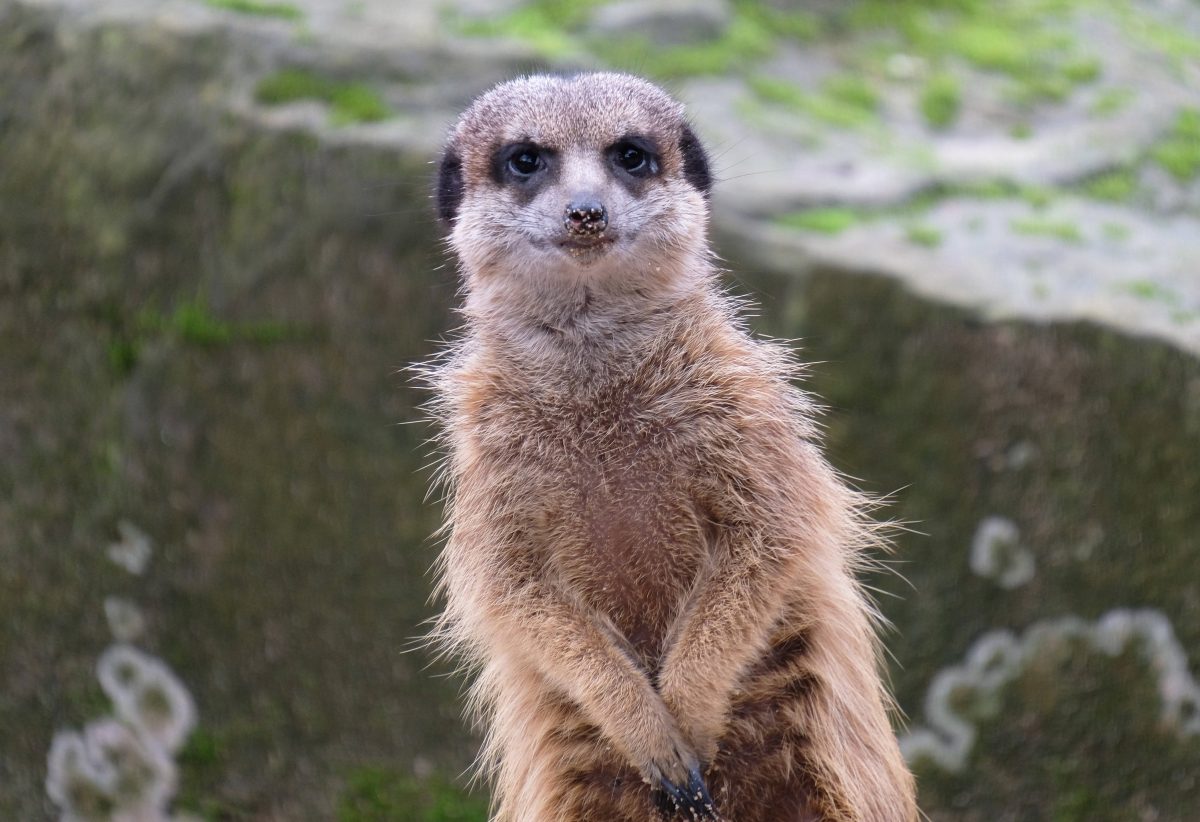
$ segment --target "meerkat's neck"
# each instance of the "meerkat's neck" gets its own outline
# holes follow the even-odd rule
[[[533,361],[567,359],[576,360],[587,351],[596,356],[609,356],[636,349],[687,313],[693,313],[716,290],[716,273],[706,255],[688,254],[686,258],[631,268],[608,276],[590,278],[571,275],[515,279],[496,277],[470,278],[463,311],[473,332],[485,343],[512,350]]]

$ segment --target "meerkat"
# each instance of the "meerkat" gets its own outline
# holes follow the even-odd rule
[[[711,167],[681,105],[644,79],[609,72],[565,76],[533,76],[503,83],[477,98],[451,131],[440,166],[434,199],[463,276],[463,334],[427,370],[443,440],[447,539],[436,570],[443,609],[432,637],[477,671],[469,700],[486,733],[480,760],[493,788],[493,818],[499,822],[589,822],[705,819],[738,822],[908,822],[917,818],[913,784],[888,721],[889,698],[879,676],[875,612],[856,577],[874,540],[863,497],[845,485],[820,452],[811,400],[793,385],[795,362],[783,346],[754,339],[738,315],[739,303],[723,291],[707,237]]]

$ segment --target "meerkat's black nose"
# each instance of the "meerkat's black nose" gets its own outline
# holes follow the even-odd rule
[[[564,216],[564,225],[570,234],[584,236],[601,234],[607,227],[608,223],[607,212],[603,205],[595,201],[588,200],[574,203],[567,206]]]

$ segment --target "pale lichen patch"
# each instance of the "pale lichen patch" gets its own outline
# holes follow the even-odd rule
[[[1133,647],[1155,683],[1161,702],[1161,722],[1182,736],[1200,736],[1200,685],[1189,671],[1187,656],[1164,613],[1153,609],[1115,609],[1091,623],[1073,616],[1037,622],[1021,636],[1002,629],[983,634],[968,650],[964,662],[941,670],[932,680],[925,699],[926,726],[915,728],[900,739],[902,752],[911,764],[926,759],[946,771],[961,772],[966,768],[978,734],[974,718],[994,713],[1001,691],[1016,680],[1037,659],[1070,642],[1079,642],[1109,657],[1116,657]]]
[[[970,566],[972,571],[980,576],[994,580],[998,585],[1006,589],[1012,589],[1022,586],[1035,576],[1036,564],[1033,554],[1021,544],[1019,530],[1012,520],[997,516],[989,516],[980,523],[973,539],[970,556]]]

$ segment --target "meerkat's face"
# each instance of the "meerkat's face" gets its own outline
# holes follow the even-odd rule
[[[619,272],[626,278],[649,266],[663,266],[706,248],[707,198],[711,180],[706,154],[684,118],[683,107],[655,86],[629,75],[600,73],[565,77],[535,76],[505,83],[484,94],[465,112],[452,133],[441,165],[436,195],[439,215],[451,228],[451,240],[469,279],[486,277],[517,278],[544,282],[572,278],[595,281]]]

